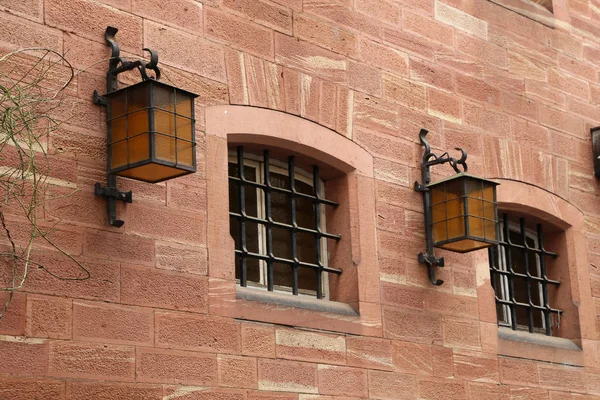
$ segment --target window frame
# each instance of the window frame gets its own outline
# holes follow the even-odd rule
[[[218,105],[205,108],[205,136],[205,148],[199,147],[200,157],[205,157],[207,193],[207,237],[210,314],[230,318],[296,326],[366,336],[383,336],[382,311],[377,253],[374,158],[368,151],[345,136],[324,126],[291,114],[259,107],[232,105]],[[243,288],[236,285],[234,266],[234,243],[229,232],[229,203],[222,200],[228,197],[229,185],[223,185],[228,176],[228,146],[238,144],[265,146],[288,150],[319,166],[326,185],[329,199],[340,204],[334,211],[328,210],[327,219],[328,231],[341,235],[343,240],[329,246],[329,268],[341,269],[343,274],[329,277],[330,300],[319,300]]]
[[[244,152],[244,168],[249,167],[254,168],[257,183],[264,184],[264,176],[263,169],[265,163],[263,157],[253,153]],[[266,282],[267,278],[267,266],[265,260],[259,260],[260,276],[260,280],[259,284],[248,281],[246,286],[258,290],[268,291]],[[288,177],[288,165],[281,161],[273,158],[269,158],[269,170],[274,173]],[[294,178],[312,187],[313,183],[312,175],[307,171],[294,165]],[[259,188],[256,188],[257,198],[257,208],[256,212],[258,218],[265,219],[265,192]],[[266,227],[262,224],[258,224],[258,248],[259,254],[266,255]],[[322,283],[322,299],[329,300],[329,273],[323,270]],[[321,238],[320,242],[322,263],[326,268],[328,265],[327,238]],[[325,231],[326,223],[326,210],[322,204],[319,208],[321,226],[319,228]],[[298,289],[298,296],[304,296],[314,298],[316,297],[316,290]],[[274,291],[282,293],[291,294],[293,290],[292,287],[278,285],[274,285]],[[317,189],[318,195],[325,199],[325,182],[319,177],[319,186]],[[228,163],[232,163],[237,165],[237,155],[235,151],[230,149],[228,152]],[[240,280],[236,277],[236,283],[240,285]]]

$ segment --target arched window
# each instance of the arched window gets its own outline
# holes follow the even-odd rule
[[[487,257],[481,253],[481,262],[477,261],[477,277],[479,284],[481,320],[487,322],[497,322],[497,338],[492,337],[491,325],[482,324],[482,334],[491,340],[488,351],[507,356],[581,365],[598,350],[585,339],[594,335],[594,309],[589,282],[589,267],[585,234],[585,224],[582,212],[558,196],[538,187],[522,182],[505,179],[495,179],[500,185],[497,192],[498,206],[501,224],[500,245],[490,248]]]
[[[211,313],[230,317],[381,337],[382,331],[377,254],[373,158],[367,151],[349,139],[327,128],[299,117],[276,111],[246,106],[214,106],[206,109],[206,164],[211,166],[207,173],[208,222],[207,241],[211,287],[210,305]]]

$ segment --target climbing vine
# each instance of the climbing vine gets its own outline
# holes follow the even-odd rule
[[[0,288],[2,303],[0,307],[0,319],[4,315],[16,291],[22,289],[32,268],[41,269],[50,276],[64,280],[82,280],[90,278],[90,273],[84,265],[52,240],[51,235],[61,221],[42,227],[38,222],[49,198],[47,190],[51,182],[51,173],[47,150],[50,136],[61,124],[53,115],[63,101],[65,91],[72,83],[76,76],[76,71],[64,56],[53,50],[42,48],[27,48],[8,53],[0,58],[0,274],[2,281]],[[39,262],[32,251],[39,241],[57,251],[78,269],[72,276],[63,276],[52,271]]]

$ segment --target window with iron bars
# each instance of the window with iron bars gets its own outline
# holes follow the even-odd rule
[[[337,203],[324,198],[324,184],[319,175],[319,168],[313,165],[312,174],[295,166],[295,156],[290,156],[286,163],[271,158],[269,150],[264,150],[261,156],[245,153],[243,146],[238,146],[229,153],[229,188],[230,232],[235,242],[235,273],[237,282],[244,287],[249,286],[274,291],[290,292],[294,295],[310,295],[320,299],[328,298],[328,273],[341,274],[341,270],[328,267],[327,239],[339,241],[341,236],[325,232],[325,207],[336,207]]]
[[[523,330],[551,335],[553,326],[558,325],[563,311],[552,306],[549,301],[554,297],[551,292],[560,286],[560,282],[548,278],[547,267],[549,259],[558,258],[557,254],[544,249],[543,228],[541,224],[537,224],[535,231],[526,227],[526,219],[521,217],[517,223],[509,220],[508,214],[503,214],[500,226],[499,244],[489,248],[489,259],[492,285],[495,291],[496,307],[499,325],[509,327],[515,330]]]

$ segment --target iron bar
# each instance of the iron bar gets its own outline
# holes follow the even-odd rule
[[[498,323],[502,326],[509,326],[514,330],[524,329],[524,321],[517,321],[517,310],[522,309],[526,311],[527,315],[526,329],[530,332],[542,330],[547,336],[552,336],[551,315],[554,314],[560,316],[563,311],[550,305],[548,291],[549,285],[558,286],[561,282],[547,277],[546,257],[556,258],[558,254],[545,250],[544,245],[541,224],[537,224],[535,247],[528,244],[527,239],[532,236],[527,234],[526,222],[524,218],[520,218],[518,230],[511,230],[508,214],[503,214],[503,233],[498,245],[489,250],[490,269],[492,285],[496,294],[495,298],[496,304],[500,305],[502,310],[508,311],[509,315],[504,316],[498,315]],[[515,285],[516,279],[525,282],[526,290],[516,294]],[[514,264],[513,253],[523,255],[523,265]],[[538,285],[537,295],[542,297],[542,304],[537,304],[540,300],[534,301],[534,295],[532,285]],[[538,311],[542,317],[542,326],[537,326],[533,317]],[[513,243],[510,237],[511,232],[518,233],[519,243]],[[535,266],[531,265],[529,258],[532,254],[536,262]],[[539,269],[535,275],[532,270],[536,265]],[[500,284],[495,283],[496,276],[499,278]]]
[[[323,239],[341,240],[341,236],[323,231],[321,216],[321,209],[323,205],[336,207],[339,203],[323,198],[320,193],[321,182],[318,167],[314,165],[312,176],[312,194],[299,192],[296,188],[295,157],[289,156],[287,165],[288,170],[286,175],[289,181],[285,188],[277,186],[271,179],[272,175],[270,154],[268,150],[263,150],[262,167],[256,169],[256,180],[247,179],[244,173],[244,150],[242,146],[237,146],[237,173],[229,176],[229,181],[237,191],[238,199],[237,210],[230,210],[230,219],[240,225],[238,242],[242,244],[235,252],[236,258],[241,258],[242,268],[239,285],[248,286],[247,259],[258,260],[265,269],[267,291],[275,291],[275,265],[282,264],[290,267],[292,291],[293,295],[298,295],[301,284],[299,280],[299,268],[311,268],[316,276],[314,292],[319,299],[324,298],[323,285],[323,272],[341,274],[342,270],[325,266],[321,247]],[[288,199],[290,222],[275,221],[273,217],[273,193],[284,194]],[[310,200],[312,204],[314,228],[299,226],[297,221],[298,211],[296,203],[298,199]],[[297,237],[298,233],[311,234],[315,244],[314,262],[308,262],[299,258],[300,244]],[[289,244],[291,258],[281,257],[274,245],[274,229],[281,229],[291,234]],[[264,247],[264,251],[250,252],[247,245],[249,233],[246,227],[246,223],[256,223],[264,234],[259,248]],[[258,202],[257,216],[250,215],[246,203],[246,188],[262,191],[264,202]]]

